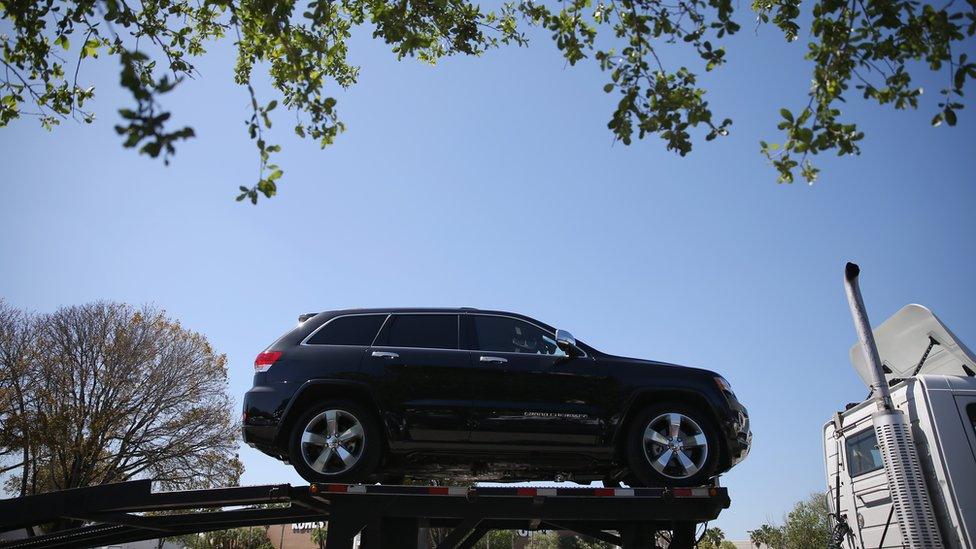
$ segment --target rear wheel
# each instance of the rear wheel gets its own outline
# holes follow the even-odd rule
[[[632,474],[645,486],[692,486],[704,484],[715,473],[720,450],[718,431],[709,417],[695,408],[678,404],[663,404],[644,408],[631,423],[628,434],[627,457]]]
[[[379,428],[372,414],[356,403],[348,401],[330,401],[310,409],[299,418],[292,431],[289,450],[290,460],[297,472],[309,482],[333,482],[352,483],[365,481],[379,463],[383,447]]]

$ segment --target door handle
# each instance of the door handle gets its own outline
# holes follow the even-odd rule
[[[485,363],[493,363],[497,364],[508,363],[507,359],[500,357],[490,356],[486,356],[482,355],[484,356],[480,356],[479,361]]]
[[[380,351],[373,351],[370,356],[382,358],[391,359],[399,358],[398,354],[394,352]]]

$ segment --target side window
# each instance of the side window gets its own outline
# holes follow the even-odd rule
[[[504,352],[565,356],[565,354],[558,346],[553,335],[534,325],[514,318],[498,316],[473,315],[473,321],[477,350],[485,351]]]
[[[849,473],[852,478],[883,468],[883,462],[878,446],[874,429],[870,428],[847,438],[846,449]]]
[[[391,319],[385,345],[397,347],[407,347],[441,349],[458,349],[458,315],[426,314],[403,314],[401,315],[394,315]]]
[[[311,336],[306,343],[316,345],[343,345],[366,346],[371,344],[387,315],[350,315],[336,318],[328,322]]]
[[[976,433],[976,403],[972,403],[967,406],[967,411],[971,424],[971,425]]]

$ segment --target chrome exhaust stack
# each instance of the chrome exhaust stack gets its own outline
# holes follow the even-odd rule
[[[894,410],[890,394],[890,389],[885,378],[877,347],[860,291],[858,280],[860,272],[858,265],[848,262],[845,268],[845,288],[854,323],[866,362],[872,374],[871,393],[870,398],[878,398],[878,405],[881,410]]]
[[[878,445],[884,463],[890,496],[892,500],[905,547],[923,549],[943,546],[922,471],[910,422],[903,412],[894,407],[877,348],[858,284],[859,268],[856,264],[848,262],[845,269],[845,287],[849,304],[864,356],[872,374],[871,398],[877,399],[878,410],[872,417]]]

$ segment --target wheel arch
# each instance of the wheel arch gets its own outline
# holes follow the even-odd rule
[[[722,469],[727,469],[729,462],[729,448],[719,414],[714,405],[705,394],[692,388],[681,387],[679,388],[654,388],[641,391],[633,395],[627,405],[620,421],[614,433],[612,444],[615,455],[623,460],[626,453],[627,433],[633,420],[641,410],[650,405],[670,402],[674,402],[691,406],[705,413],[718,430],[720,449],[719,461],[718,465]]]
[[[287,449],[289,442],[288,438],[297,420],[309,407],[320,401],[331,398],[352,401],[362,405],[374,414],[374,419],[379,423],[385,444],[389,439],[389,433],[377,400],[366,384],[353,381],[329,380],[309,380],[298,389],[290,400],[283,413],[275,439],[276,447]]]

